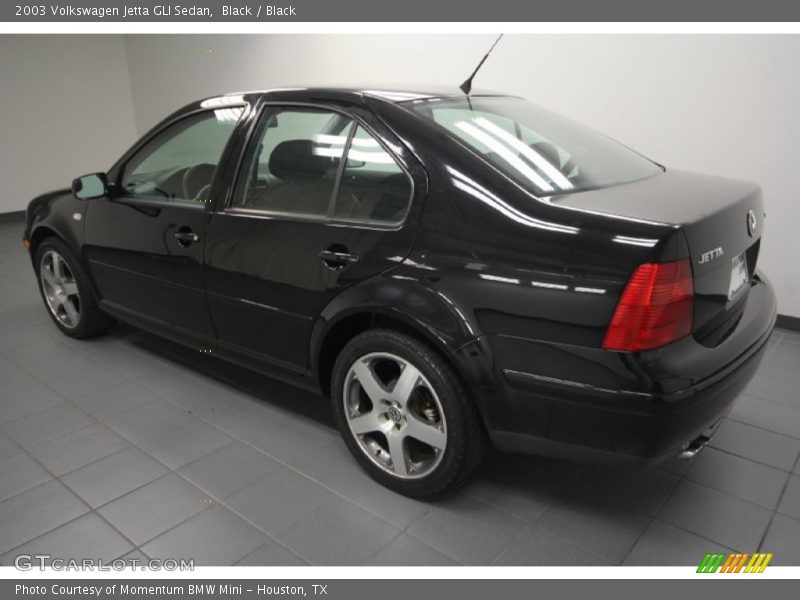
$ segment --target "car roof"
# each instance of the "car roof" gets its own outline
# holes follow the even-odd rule
[[[353,101],[360,101],[361,97],[368,96],[374,97],[390,103],[399,103],[417,100],[454,97],[463,97],[464,93],[456,86],[429,85],[423,86],[418,85],[400,86],[396,84],[388,85],[376,85],[342,86],[293,86],[269,88],[258,90],[235,92],[231,92],[204,99],[203,102],[211,102],[227,98],[254,95],[269,94],[289,99],[293,96],[337,99],[350,96]],[[470,96],[509,96],[509,94],[480,89],[471,91]]]

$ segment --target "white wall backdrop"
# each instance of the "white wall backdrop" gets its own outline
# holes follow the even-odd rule
[[[504,37],[476,80],[476,86],[515,93],[595,127],[668,166],[758,181],[763,185],[768,213],[761,264],[776,285],[781,313],[800,318],[800,234],[800,177],[796,163],[800,158],[800,36],[521,35]],[[126,36],[124,41],[131,85],[113,67],[123,60],[119,38],[28,38],[23,59],[7,57],[8,40],[0,38],[0,99],[5,109],[0,116],[0,174],[13,192],[0,199],[0,211],[20,209],[31,195],[63,183],[76,173],[104,167],[132,140],[131,111],[139,134],[185,102],[220,92],[298,84],[461,83],[493,40],[493,35],[444,35]],[[37,94],[52,89],[61,90],[68,103],[59,105]],[[34,111],[11,112],[6,107],[34,103]],[[22,79],[25,92],[6,86],[10,74],[13,80]],[[26,141],[18,149],[8,145],[8,139]]]
[[[0,40],[0,179],[3,187],[0,196],[0,213],[24,209],[30,199],[41,193],[70,185],[75,176],[89,172],[106,170],[136,137],[130,83],[124,40],[119,36],[1,35]]]

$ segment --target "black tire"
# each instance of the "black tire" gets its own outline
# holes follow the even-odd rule
[[[350,452],[373,479],[396,492],[410,497],[421,498],[436,496],[454,489],[466,480],[482,463],[488,448],[487,436],[477,408],[460,377],[441,355],[427,344],[411,336],[388,329],[375,329],[362,333],[351,340],[338,355],[333,371],[331,390],[332,409],[337,425]],[[351,431],[345,406],[345,388],[350,370],[359,359],[377,353],[388,353],[400,357],[415,367],[422,374],[437,396],[446,423],[446,446],[430,472],[413,479],[401,478],[377,465],[367,454],[356,435]]]
[[[115,319],[102,311],[99,307],[87,275],[80,262],[67,245],[57,237],[48,237],[40,243],[37,249],[34,262],[38,285],[46,310],[55,324],[65,335],[79,339],[91,338],[106,332],[116,323]],[[43,257],[52,251],[61,257],[68,268],[71,278],[77,286],[79,301],[79,316],[76,325],[69,327],[51,310],[44,288],[41,273]]]

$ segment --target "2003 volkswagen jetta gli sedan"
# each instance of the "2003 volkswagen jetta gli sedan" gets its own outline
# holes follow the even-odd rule
[[[30,203],[24,235],[50,316],[65,334],[82,339],[103,332],[118,319],[258,370],[326,393],[347,447],[373,478],[402,494],[421,497],[451,489],[476,468],[490,443],[502,450],[635,465],[698,452],[757,368],[774,325],[777,305],[770,285],[757,268],[764,213],[760,189],[753,184],[668,169],[587,128],[512,96],[445,90],[303,89],[220,95],[187,106],[158,124],[106,172],[80,177],[70,189],[43,195]]]

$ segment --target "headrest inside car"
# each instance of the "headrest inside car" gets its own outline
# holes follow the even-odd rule
[[[315,154],[314,149],[320,147],[310,140],[288,140],[278,144],[272,152],[269,159],[269,171],[276,177],[283,180],[304,179],[313,179],[323,177],[329,169],[338,167],[339,159]]]
[[[552,143],[547,141],[543,141],[530,144],[530,148],[541,155],[556,168],[560,168],[561,164],[560,158],[557,147]]]

